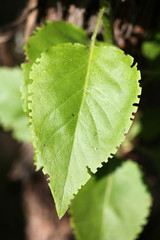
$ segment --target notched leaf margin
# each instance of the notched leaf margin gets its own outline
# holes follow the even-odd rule
[[[29,89],[28,90],[28,95],[29,93],[28,100],[29,115],[30,121],[31,129],[32,140],[35,151],[35,160],[36,170],[38,170],[42,168],[43,173],[45,174],[49,174],[45,166],[39,165],[37,159],[41,158],[40,157],[40,152],[38,152],[37,147],[38,138],[36,137],[32,123],[32,111],[31,107],[32,101],[32,96],[33,92]],[[133,121],[135,116],[133,116],[137,111],[140,99],[141,91],[140,83],[139,82],[141,79],[141,75],[139,70],[137,70],[137,63],[133,65],[134,59],[129,55],[125,55],[124,51],[121,50],[116,47],[112,47],[114,48],[130,59],[132,62],[130,66],[133,69],[135,69],[138,75],[136,76],[140,79],[137,79],[138,83],[139,90],[137,96],[137,101],[134,101],[136,102],[132,104],[132,109],[131,116],[129,120],[132,121]],[[97,170],[103,166],[103,163],[107,163],[109,159],[110,159],[116,154],[117,150],[118,149],[119,149],[124,140],[126,136],[122,132],[121,142],[119,146],[116,146],[114,151],[109,155],[108,159],[105,160],[100,163],[95,170],[96,171],[91,171],[94,175],[97,171]],[[81,185],[71,196],[70,201],[65,204],[69,207],[72,201],[77,194],[78,192],[87,182],[86,183]],[[68,43],[64,43],[54,46],[56,49],[57,47],[62,45],[75,46],[80,45],[84,46],[83,44],[75,43],[76,44]],[[36,59],[31,68],[31,72],[34,65],[34,64],[38,65],[40,63],[40,59],[46,51],[45,51],[41,53],[41,57]],[[54,197],[54,189],[53,191],[51,187],[50,188],[53,195]],[[101,46],[101,48],[106,48],[106,46]],[[59,213],[59,218],[62,218],[63,214],[62,217]],[[86,165],[87,166],[85,167],[90,169],[90,167]],[[32,83],[36,80],[32,79]],[[49,177],[48,180],[49,182],[51,177]],[[130,126],[127,132],[127,134],[129,130],[131,126]],[[91,176],[89,173],[90,177],[87,179],[89,180]],[[33,84],[28,85],[30,86]],[[86,48],[88,47],[86,46],[85,46]],[[50,187],[50,182],[49,185]]]

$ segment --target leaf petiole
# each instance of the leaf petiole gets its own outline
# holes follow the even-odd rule
[[[106,11],[105,8],[102,8],[99,12],[97,21],[95,27],[91,40],[91,44],[90,47],[92,50],[93,46],[94,48],[95,42],[99,28],[101,23],[104,12]]]

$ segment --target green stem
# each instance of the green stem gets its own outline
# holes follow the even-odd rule
[[[101,7],[106,10],[105,11],[103,17],[103,27],[104,41],[107,43],[112,44],[114,43],[113,36],[113,27],[111,13],[111,0],[100,0],[101,6]]]
[[[102,20],[103,15],[105,11],[105,8],[102,8],[99,12],[98,18],[96,24],[93,34],[91,40],[91,48],[93,48],[95,44],[95,42],[99,28],[100,24]]]

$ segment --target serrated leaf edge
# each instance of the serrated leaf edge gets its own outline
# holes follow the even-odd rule
[[[28,63],[30,62],[32,65],[35,61],[31,62],[33,61],[29,58],[28,52],[29,47],[30,49],[30,44],[32,40],[33,39],[35,38],[37,34],[41,33],[44,29],[46,27],[54,23],[57,24],[63,23],[63,24],[71,26],[75,29],[80,31],[84,33],[86,36],[87,38],[87,32],[80,26],[78,26],[73,23],[69,23],[63,20],[57,21],[51,21],[47,20],[45,23],[44,22],[40,28],[40,26],[36,27],[36,29],[32,32],[33,34],[28,39],[28,43],[25,44],[23,48],[24,50],[25,58],[26,62],[22,63],[21,66],[21,67],[24,72],[24,66]],[[20,89],[21,94],[21,98],[23,102],[23,108],[27,115],[28,115],[28,107],[27,109],[28,103],[23,93],[24,92],[24,88],[30,84],[26,84],[26,81],[24,75],[23,77],[23,84]]]
[[[38,163],[37,159],[39,158],[39,154],[37,149],[37,145],[38,139],[35,135],[34,130],[34,128],[32,124],[32,110],[30,104],[32,101],[32,97],[31,97],[33,93],[32,93],[29,88],[28,92],[29,94],[28,99],[29,101],[28,105],[29,111],[30,125],[32,126],[32,130],[31,132],[33,145],[35,149],[36,159],[35,164],[39,166],[38,167],[37,169],[38,171],[41,167],[44,174],[48,174],[47,169],[46,171],[45,166],[42,166],[38,165]],[[135,117],[133,114],[134,114],[137,112],[139,101],[140,101],[141,89],[140,84],[139,86],[139,91],[137,95],[137,101],[132,104],[132,110],[130,120],[132,125],[132,123]],[[107,163],[109,158],[110,160],[117,151],[117,148],[119,148],[123,142],[126,136],[123,134],[120,143],[121,141],[120,145],[115,147],[115,149],[106,160],[102,161],[97,167],[95,171],[91,171],[94,173],[96,173],[98,169],[102,167],[104,162]],[[68,204],[68,208],[71,203],[71,202],[77,194],[78,192],[86,183],[84,184],[82,184],[80,188],[72,194],[72,197],[71,197],[69,202],[66,203],[67,206]],[[75,46],[80,45],[84,46],[83,44],[75,43],[74,44],[70,43],[62,43],[64,44],[59,44],[53,47],[55,47],[56,48],[62,45],[71,45]],[[134,60],[130,55],[125,55],[132,59],[131,67],[137,69],[137,65],[136,63],[133,67],[132,65]],[[113,48],[114,48],[120,52],[121,52],[122,55],[125,54],[124,51],[118,48],[113,46]],[[33,67],[34,64],[39,64],[39,60],[40,58],[37,58],[35,62],[32,66]],[[139,75],[139,80],[136,80],[139,82],[141,78],[141,75],[139,70],[137,70],[137,72]],[[63,214],[58,213],[59,219],[61,219],[62,218],[64,214],[62,213]],[[54,198],[54,193],[50,187],[53,196]],[[105,48],[108,46],[103,46],[100,48]],[[45,53],[44,51],[42,54],[41,52],[41,57]],[[131,126],[130,124],[130,126],[128,130],[128,132]],[[86,166],[86,167],[90,168],[87,166]],[[88,181],[90,179],[89,177]],[[32,68],[31,69],[32,72]],[[136,103],[136,107],[135,105]],[[50,179],[49,177],[48,179]],[[56,205],[56,202],[55,203]]]
[[[30,43],[33,38],[38,34],[43,31],[45,27],[54,23],[57,24],[63,23],[64,24],[69,25],[78,30],[78,29],[87,35],[87,32],[80,26],[75,25],[74,23],[70,23],[63,20],[57,21],[51,21],[47,20],[46,22],[41,25],[43,26],[37,26],[33,32],[31,33],[33,33],[28,39],[28,43],[23,46],[25,47],[23,47],[25,51],[26,60],[30,60],[28,54],[28,50],[30,47]]]

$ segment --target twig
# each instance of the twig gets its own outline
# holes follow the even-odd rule
[[[38,6],[38,0],[29,0],[28,7],[29,10],[33,9],[35,10],[31,12],[28,16],[26,24],[24,31],[24,43],[26,43],[28,39],[28,38],[31,34],[31,33],[35,26],[38,13],[37,4]]]

